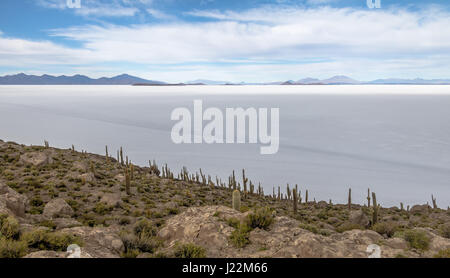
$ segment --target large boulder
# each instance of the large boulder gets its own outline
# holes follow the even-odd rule
[[[58,198],[52,200],[48,203],[45,205],[43,213],[44,217],[49,218],[53,218],[70,217],[72,216],[74,212],[72,208],[70,207],[64,199]]]
[[[26,153],[20,156],[20,161],[26,165],[32,165],[37,167],[41,167],[54,162],[49,152],[29,152],[31,153]]]
[[[27,198],[4,184],[0,183],[0,213],[11,214],[17,217],[25,217],[25,211],[27,202]]]
[[[429,205],[425,204],[426,205],[414,205],[409,211],[410,213],[414,215],[415,214],[428,214],[430,212],[431,208]]]
[[[84,251],[94,258],[118,258],[124,250],[124,245],[121,239],[118,235],[118,231],[114,230],[111,228],[96,227],[94,228],[83,226],[81,227],[76,227],[72,228],[62,229],[61,232],[75,236],[79,237],[83,240],[82,252]]]
[[[116,207],[120,206],[121,202],[122,202],[121,195],[120,193],[107,193],[103,194],[100,200],[101,203],[104,203],[111,207]]]
[[[350,223],[358,225],[362,227],[366,227],[368,226],[370,222],[368,217],[366,215],[362,210],[358,210],[356,211],[352,211],[350,212],[349,221]]]
[[[229,208],[222,206],[213,206],[209,207],[190,208],[182,214],[169,219],[164,228],[163,227],[157,235],[166,241],[169,247],[173,247],[179,242],[198,244],[204,246],[207,251],[209,256],[217,257],[226,252],[225,250],[229,247],[228,239],[234,229],[228,225],[224,220],[231,218],[240,218],[242,214]]]

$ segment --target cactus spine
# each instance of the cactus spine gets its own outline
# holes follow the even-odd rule
[[[232,194],[232,206],[234,210],[240,211],[241,202],[241,198],[240,193],[238,190],[234,190]]]

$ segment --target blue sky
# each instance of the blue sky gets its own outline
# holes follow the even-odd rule
[[[450,1],[427,1],[381,0],[381,8],[370,9],[365,0],[144,0],[81,0],[81,8],[69,8],[66,0],[2,0],[0,4],[0,75],[22,72],[33,74],[84,74],[94,77],[118,75],[124,72],[150,79],[177,82],[199,79],[257,82],[265,81],[296,80],[307,77],[326,78],[335,75],[348,75],[359,80],[369,80],[388,77],[407,78],[450,78]]]

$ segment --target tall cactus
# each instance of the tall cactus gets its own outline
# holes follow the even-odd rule
[[[248,178],[246,178],[245,173],[245,169],[242,170],[243,181],[244,195],[247,193],[247,186]]]
[[[109,160],[108,147],[106,144],[105,148],[106,154],[105,158],[106,156],[106,162],[109,162]]]
[[[370,188],[368,188],[368,193],[367,198],[368,202],[368,206],[370,209],[370,200],[371,202],[370,193]]]
[[[298,195],[297,190],[295,187],[293,190],[293,209],[294,215],[297,213],[298,199],[297,200]]]
[[[308,204],[308,190],[306,190],[305,197],[305,203]]]
[[[232,206],[234,210],[240,211],[241,203],[241,199],[240,192],[238,190],[234,190],[232,194]]]
[[[95,176],[95,167],[93,162],[91,160],[90,162],[90,170]]]
[[[131,180],[134,180],[134,167],[132,163],[131,162],[130,160],[130,176]]]
[[[130,191],[131,184],[130,186],[131,181],[130,180],[130,174],[128,168],[128,166],[125,171],[125,183],[126,191],[127,195],[131,195],[131,189]]]
[[[348,209],[351,210],[352,199],[351,198],[351,188],[349,189],[348,198]]]
[[[373,214],[372,225],[375,225],[377,223],[378,219],[379,209],[379,205],[377,203],[376,196],[375,192],[372,192],[373,208]]]
[[[433,195],[431,196],[433,205],[433,209],[437,209],[438,207],[436,201],[436,199]]]
[[[120,162],[123,167],[124,165],[123,150],[123,149],[124,148],[120,147]]]

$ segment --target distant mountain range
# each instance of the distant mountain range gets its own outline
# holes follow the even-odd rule
[[[376,85],[391,84],[438,85],[450,85],[450,79],[433,79],[429,80],[417,78],[415,79],[399,79],[393,78],[383,79],[379,79],[371,81],[359,81],[346,76],[339,75],[326,79],[305,78],[295,81],[291,80],[287,81],[264,83],[248,83],[244,82],[238,83],[234,83],[226,81],[218,81],[202,79],[195,80],[182,83],[172,84],[160,81],[148,80],[126,74],[124,74],[109,78],[105,77],[94,79],[83,75],[63,76],[41,75],[41,76],[21,74],[9,75],[0,77],[0,85],[129,85],[152,86],[171,86],[194,85],[345,85],[372,84]]]
[[[158,85],[167,84],[159,81],[147,80],[126,74],[124,74],[109,78],[104,77],[96,79],[93,79],[83,75],[65,76],[64,75],[60,76],[43,75],[41,76],[31,75],[27,75],[23,73],[15,75],[9,75],[0,77],[0,85],[131,85],[139,83]]]

